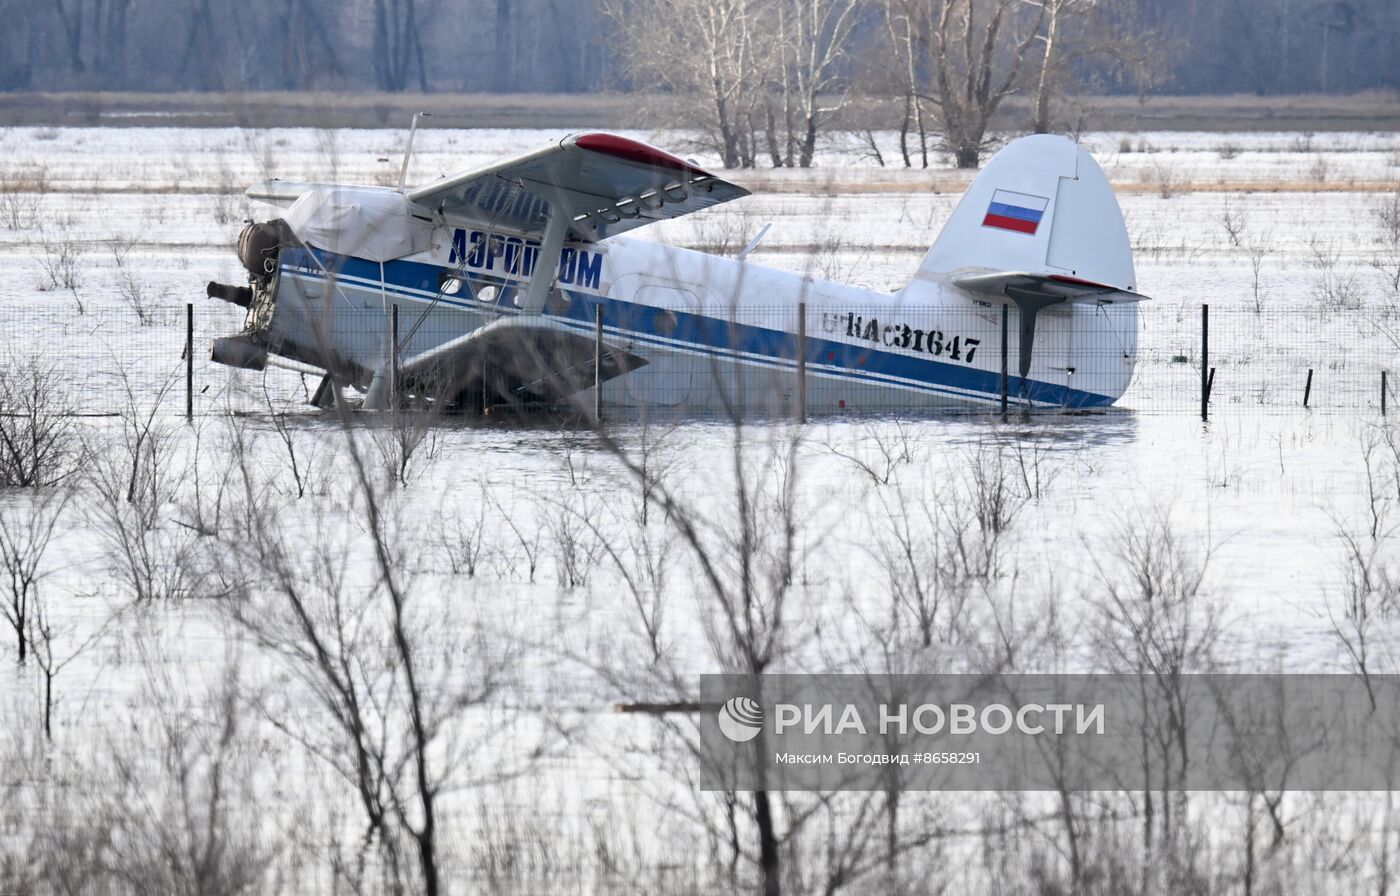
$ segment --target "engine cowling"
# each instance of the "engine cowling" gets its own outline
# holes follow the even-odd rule
[[[276,271],[281,248],[295,239],[289,226],[281,218],[268,222],[248,224],[240,233],[237,246],[237,254],[245,269],[255,278],[266,278]]]

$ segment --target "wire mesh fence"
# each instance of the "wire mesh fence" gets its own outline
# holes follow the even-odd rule
[[[435,349],[462,360],[454,388],[482,395],[477,408],[515,400],[544,406],[570,390],[573,401],[592,404],[595,378],[602,383],[596,400],[612,408],[663,408],[699,413],[741,409],[773,414],[998,412],[1004,395],[1009,408],[1048,413],[1115,408],[1138,413],[1200,415],[1204,407],[1211,416],[1291,412],[1395,414],[1400,353],[1400,309],[1253,308],[1158,304],[1139,308],[1084,305],[1038,314],[1028,356],[1021,351],[1024,333],[1016,307],[847,309],[771,306],[721,312],[638,305],[585,296],[551,304],[544,315],[563,340],[541,341],[533,336],[471,347],[461,337],[492,321],[519,321],[522,314],[501,295],[495,303],[406,301],[399,306],[399,352],[391,353],[392,315],[378,308],[339,321],[329,341],[344,347],[346,393],[352,400],[397,360],[403,393],[413,393],[418,359]],[[157,404],[163,413],[196,415],[306,408],[319,382],[312,345],[297,350],[279,335],[261,334],[271,351],[262,370],[232,368],[210,360],[210,343],[245,329],[244,311],[210,302],[148,313],[143,321],[127,310],[75,312],[5,308],[0,360],[11,374],[35,357],[62,376],[71,412],[97,416]]]

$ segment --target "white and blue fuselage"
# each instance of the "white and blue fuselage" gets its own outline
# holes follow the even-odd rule
[[[293,201],[286,220],[245,228],[238,250],[251,276],[249,289],[211,285],[209,294],[250,307],[244,334],[215,344],[215,358],[240,366],[259,366],[271,353],[324,367],[329,380],[368,389],[365,407],[385,407],[386,370],[406,394],[458,402],[474,387],[480,401],[581,399],[591,405],[778,412],[801,400],[810,411],[901,410],[998,404],[1004,395],[1026,407],[1093,408],[1112,404],[1128,389],[1137,355],[1136,277],[1121,211],[1101,169],[1083,148],[1059,137],[1025,137],[999,152],[973,182],[907,286],[895,293],[881,293],[622,235],[625,229],[743,196],[746,191],[649,146],[595,133],[406,193],[385,188],[266,186],[259,198]],[[488,214],[520,226],[479,223]]]
[[[811,411],[917,409],[1000,402],[1002,387],[1002,316],[1005,305],[982,300],[948,283],[920,281],[898,294],[876,292],[621,235],[600,243],[565,245],[545,316],[592,338],[600,308],[605,339],[647,360],[647,364],[601,386],[604,405],[684,407],[701,411],[732,408],[737,402],[754,409],[778,410],[796,400],[799,334],[803,332],[807,406]],[[449,228],[426,251],[382,264],[305,248],[282,251],[270,329],[291,356],[314,362],[314,347],[327,341],[312,323],[329,319],[338,360],[366,373],[379,367],[386,356],[393,306],[398,305],[400,353],[409,358],[506,316],[516,315],[539,248],[534,240],[465,226]],[[1131,378],[1136,342],[1136,310],[1131,306],[1072,305],[1040,317],[1030,377],[1017,376],[1017,310],[1009,309],[1007,391],[1012,399],[1050,407],[1087,408],[1108,406],[1121,395]]]

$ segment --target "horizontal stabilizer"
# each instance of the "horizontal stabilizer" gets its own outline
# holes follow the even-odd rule
[[[1128,290],[1067,275],[1024,272],[992,272],[959,277],[953,280],[955,285],[965,290],[1006,302],[1014,299],[1013,293],[1026,297],[1083,304],[1135,303],[1150,300],[1147,296]]]

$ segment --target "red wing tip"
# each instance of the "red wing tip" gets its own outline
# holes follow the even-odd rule
[[[1051,280],[1064,283],[1125,292],[1131,292],[1131,289],[1127,289],[1067,275],[1052,274],[1047,277]]]
[[[656,148],[640,142],[608,133],[589,133],[576,136],[572,142],[580,148],[644,165],[682,171],[701,176],[711,176],[708,172],[682,159]]]

